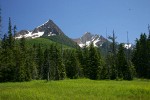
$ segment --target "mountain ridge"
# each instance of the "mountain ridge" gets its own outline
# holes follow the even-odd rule
[[[57,35],[64,34],[60,28],[51,20],[50,19],[43,24],[35,28],[31,31],[26,30],[22,30],[19,32],[15,34],[15,38],[18,39],[23,38],[21,37],[30,38],[37,38],[43,36],[52,36]]]
[[[63,45],[69,46],[74,48],[76,47],[76,43],[74,41],[64,34],[64,33],[53,21],[49,19],[48,21],[47,21],[43,24],[42,24],[35,28],[31,31],[26,30],[22,30],[15,34],[15,39],[19,39],[23,37],[30,39],[41,38],[45,38],[58,43],[61,44],[65,44]]]
[[[81,48],[85,46],[89,46],[92,42],[96,48],[97,47],[102,46],[103,43],[109,41],[101,35],[95,34],[93,34],[89,32],[85,32],[81,38],[73,39]]]

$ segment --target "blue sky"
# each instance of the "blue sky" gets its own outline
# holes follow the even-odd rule
[[[106,30],[107,28],[107,33],[108,35],[112,35],[113,28],[115,31],[115,33],[117,37],[117,41],[120,42],[125,42],[127,41],[126,37],[127,30],[129,34],[129,40],[132,44],[136,40],[134,39],[139,38],[140,34],[144,32],[148,34],[148,30],[147,28],[150,23],[150,0],[0,0],[0,5],[2,9],[2,31],[6,33],[8,28],[8,18],[11,17],[12,23],[13,25],[17,25],[18,31],[25,29],[31,30],[40,25],[44,23],[49,19],[52,19],[62,30],[65,34],[71,38],[76,38],[80,37],[86,32],[92,32],[90,33],[106,36]]]

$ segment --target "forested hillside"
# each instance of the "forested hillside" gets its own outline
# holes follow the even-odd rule
[[[16,34],[16,27],[12,28],[11,21],[9,18],[8,33],[4,35],[0,43],[0,82],[7,82],[11,81],[13,82],[20,81],[18,82],[34,80],[39,80],[43,79],[48,81],[51,80],[62,80],[66,78],[74,79],[79,78],[88,78],[94,80],[104,79],[119,80],[133,80],[133,78],[150,78],[150,34],[148,37],[145,33],[140,35],[140,39],[136,39],[136,45],[132,53],[130,49],[124,48],[123,44],[119,44],[119,47],[117,47],[116,42],[116,38],[114,32],[112,38],[110,35],[109,39],[111,40],[110,50],[106,52],[106,57],[103,57],[100,52],[100,48],[95,47],[92,43],[87,47],[81,48],[75,44],[69,42],[72,40],[67,40],[68,42],[63,41],[66,40],[65,36],[61,36],[57,37],[56,36],[46,37],[42,37],[34,39],[27,39],[23,37],[20,39],[15,39],[14,34]]]

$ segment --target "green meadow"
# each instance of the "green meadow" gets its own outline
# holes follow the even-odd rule
[[[42,80],[33,81],[29,82],[16,82],[0,83],[0,100],[150,100],[150,81],[148,80],[136,80],[138,79],[131,81],[120,81],[104,80],[100,80],[94,81],[96,80],[82,79],[77,79],[73,80],[67,79],[66,80],[56,81],[49,81],[49,82]]]

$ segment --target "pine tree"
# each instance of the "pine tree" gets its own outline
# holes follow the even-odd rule
[[[14,37],[15,36],[17,32],[17,29],[16,24],[13,29],[14,33]]]
[[[62,48],[60,53],[60,49],[59,52],[59,56],[58,63],[60,74],[60,79],[62,80],[66,78],[66,71],[65,66],[63,60],[63,50]]]
[[[66,62],[65,60],[66,64],[65,62],[66,69],[66,73],[68,78],[73,79],[75,79],[79,77],[80,70],[81,70],[79,61],[78,60],[76,56],[76,54],[74,50],[70,50],[72,51],[67,52],[68,56]]]
[[[147,78],[150,79],[150,25],[148,25],[148,29],[149,33],[147,41],[147,49],[148,53],[147,51],[148,55],[147,54],[148,57],[148,63],[147,74]]]
[[[43,72],[42,74],[43,70],[43,68],[44,58],[43,51],[40,44],[39,45],[36,52],[37,52],[36,55],[37,53],[36,58],[36,62],[38,66],[37,70],[38,69],[39,78],[41,79],[42,77]]]
[[[100,69],[98,70],[100,70],[99,74],[100,72],[99,79],[108,79],[108,68],[107,70],[108,66],[107,68],[106,63],[101,55],[101,49],[99,48],[97,48],[98,55],[100,60]]]
[[[107,77],[108,79],[112,79],[112,76],[114,72],[112,66],[114,62],[113,61],[113,54],[109,52],[106,57],[106,61],[105,59],[106,65],[105,64],[107,72],[105,73],[107,73]]]
[[[1,41],[2,31],[2,20],[1,11],[1,7],[0,10],[0,39]]]
[[[79,72],[79,76],[82,77],[84,76],[83,69],[84,64],[84,60],[82,59],[84,59],[83,54],[83,52],[80,47],[77,47],[76,50],[76,54],[78,61],[79,61],[81,70]]]
[[[123,78],[124,74],[123,76],[124,72],[122,71],[125,71],[127,66],[127,61],[125,57],[124,49],[122,44],[119,45],[119,50],[117,56],[117,72],[118,76],[117,74],[118,78],[124,79]]]
[[[111,73],[110,78],[111,79],[116,79],[117,78],[117,74],[116,63],[116,41],[115,41],[117,37],[115,37],[115,33],[113,29],[113,36],[111,37],[112,36],[107,37],[111,40],[112,40],[112,42],[111,47],[112,45],[111,49],[112,49],[110,53],[111,58],[110,56],[111,60],[110,58],[111,62],[110,60],[111,64],[110,62],[111,65],[109,66],[111,67],[109,72],[111,72],[110,75]]]
[[[148,72],[148,68],[149,64],[148,66],[149,58],[148,54],[149,50],[148,52],[148,46],[147,37],[145,33],[143,34],[141,34],[140,39],[137,39],[136,42],[136,48],[135,48],[132,60],[134,65],[135,65],[136,73],[137,71],[137,76],[141,78],[147,78],[148,74],[147,70]]]
[[[34,60],[33,51],[32,49],[28,49],[26,45],[26,40],[24,37],[20,39],[20,42],[18,52],[20,55],[16,56],[16,66],[17,64],[18,74],[17,73],[18,77],[17,81],[30,81],[32,79],[36,79],[37,75],[36,70],[36,66]],[[17,59],[18,59],[20,60],[17,61]]]
[[[10,35],[12,34],[11,31],[11,21],[9,17],[9,22],[8,33],[8,37],[7,34],[5,34],[3,40],[2,38],[2,43],[1,50],[2,48],[1,57],[1,66],[0,71],[1,69],[1,75],[2,81],[14,81],[15,67],[14,55],[15,57],[14,52],[14,40],[13,42],[14,38]]]
[[[9,17],[9,21],[8,34],[8,45],[10,49],[13,49],[14,47],[14,45],[15,41],[14,43],[15,40],[12,34],[12,30],[11,19]]]
[[[26,55],[27,51],[25,39],[24,37],[20,39],[20,45],[19,43],[20,53],[20,62],[18,63],[20,63],[18,67],[19,67],[18,70],[19,68],[18,73],[18,77],[19,75],[18,80],[19,81],[26,81],[27,77],[26,72],[26,67],[25,69],[26,65],[25,67],[26,63]]]
[[[117,74],[119,75],[117,75],[119,79],[132,80],[133,78],[133,68],[130,67],[132,67],[130,63],[130,62],[127,61],[127,58],[126,58],[124,49],[123,44],[120,44],[119,46],[119,50],[117,54]]]
[[[89,58],[88,62],[89,70],[89,78],[95,80],[97,80],[99,78],[101,65],[100,58],[98,55],[98,53],[96,49],[93,44],[94,43],[92,43],[89,48]]]
[[[49,50],[47,48],[44,52],[44,59],[43,70],[42,74],[43,72],[43,79],[47,79],[48,82],[51,78],[51,74],[50,72],[51,70],[50,59]]]
[[[60,60],[61,56],[60,53],[57,47],[55,46],[57,45],[53,46],[53,52],[52,57],[53,55],[54,67],[53,65],[54,69],[54,73],[55,72],[54,76],[54,80],[59,80],[60,78],[60,68],[58,67],[62,67],[58,65],[61,65],[61,58]]]
[[[83,64],[82,65],[83,69],[83,73],[84,77],[90,78],[89,77],[89,68],[88,64],[89,56],[89,48],[88,47],[84,47],[83,50]]]

